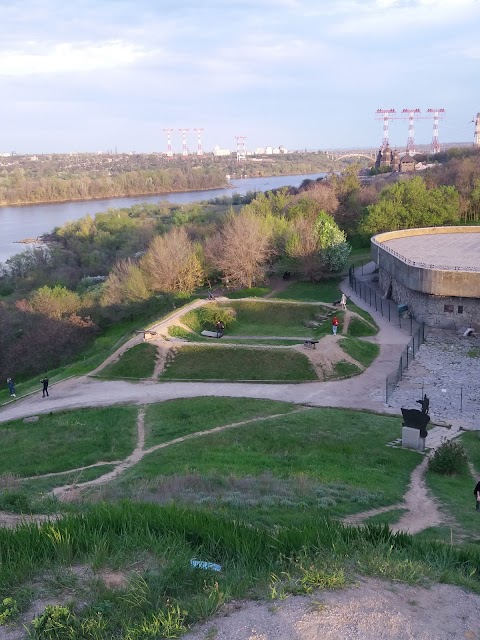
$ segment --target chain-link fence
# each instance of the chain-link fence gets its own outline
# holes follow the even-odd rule
[[[416,322],[406,305],[398,305],[393,301],[380,295],[376,287],[367,282],[356,277],[353,265],[349,270],[349,281],[351,289],[367,304],[378,312],[390,322],[409,331],[411,338],[400,357],[397,369],[386,377],[385,396],[387,402],[396,386],[402,378],[404,372],[414,358],[419,348],[425,340],[426,334],[425,324]]]

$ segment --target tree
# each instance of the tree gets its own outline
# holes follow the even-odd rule
[[[271,243],[271,232],[269,222],[257,216],[245,207],[239,215],[230,215],[221,231],[207,242],[205,250],[207,261],[223,274],[223,280],[229,285],[250,288],[264,279],[267,261],[272,252]]]
[[[44,286],[36,290],[31,296],[29,301],[32,311],[57,320],[76,313],[82,306],[82,301],[79,295],[63,286],[57,285],[54,287]]]
[[[155,237],[146,253],[141,260],[141,267],[144,272],[146,281],[149,287],[154,291],[169,293],[185,293],[190,294],[203,283],[204,273],[199,246],[191,242],[185,229],[180,227],[173,229],[164,235]]]
[[[103,305],[122,304],[127,304],[133,302],[139,302],[148,298],[150,294],[148,287],[145,281],[145,277],[144,273],[137,264],[130,260],[120,260],[113,268],[105,282],[102,298]]]
[[[442,186],[438,188],[428,189],[422,178],[416,177],[411,180],[399,182],[383,190],[377,203],[367,207],[367,214],[360,227],[360,231],[371,235],[386,231],[417,227],[436,226],[458,222],[459,218],[459,195],[454,187]]]
[[[293,222],[293,233],[287,244],[286,253],[293,261],[295,269],[304,277],[313,282],[320,279],[327,273],[341,270],[347,261],[350,250],[350,246],[346,241],[345,233],[340,230],[331,216],[322,210],[314,220],[307,217],[296,217]]]

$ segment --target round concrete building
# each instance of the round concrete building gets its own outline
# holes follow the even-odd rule
[[[400,305],[406,304],[416,320],[429,326],[457,330],[473,327],[476,331],[480,331],[480,226],[453,226],[410,229],[381,233],[371,238],[371,254],[379,270],[379,286],[383,295],[392,299]]]

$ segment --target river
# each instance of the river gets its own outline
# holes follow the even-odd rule
[[[193,191],[160,195],[140,196],[69,202],[63,203],[41,204],[0,208],[0,262],[4,262],[11,256],[24,250],[32,245],[17,244],[27,238],[37,238],[68,222],[81,218],[88,214],[95,214],[111,209],[130,207],[135,204],[144,202],[155,203],[162,201],[167,201],[171,203],[184,204],[225,196],[230,196],[235,193],[243,195],[250,191],[265,191],[285,186],[299,186],[304,179],[313,179],[325,176],[324,172],[315,174],[238,179],[231,180],[231,187],[201,191]]]

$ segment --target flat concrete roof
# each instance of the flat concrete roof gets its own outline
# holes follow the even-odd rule
[[[480,233],[460,233],[423,234],[419,235],[408,235],[383,241],[380,246],[385,246],[401,255],[404,259],[428,264],[429,268],[445,269],[445,265],[455,268],[471,270],[480,272]]]

